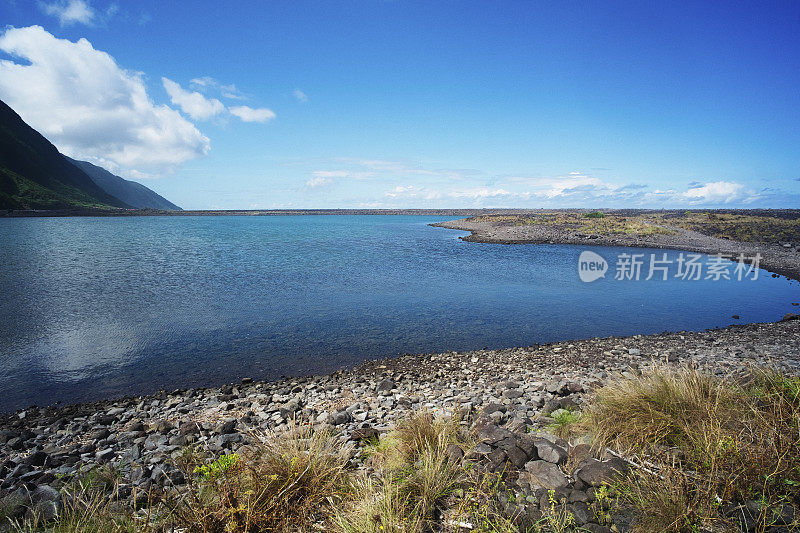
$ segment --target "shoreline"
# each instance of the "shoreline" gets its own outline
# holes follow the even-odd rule
[[[333,426],[345,444],[359,431],[387,432],[412,411],[425,409],[437,412],[480,414],[495,405],[501,406],[500,424],[513,415],[538,420],[553,402],[568,402],[581,407],[593,390],[618,373],[637,372],[655,362],[704,368],[720,375],[735,374],[753,366],[773,366],[791,374],[800,374],[800,319],[791,319],[778,322],[737,325],[697,332],[679,332],[572,340],[518,348],[408,355],[364,362],[349,370],[341,370],[331,374],[286,378],[271,382],[255,382],[249,379],[219,387],[161,391],[154,394],[53,407],[33,407],[0,416],[0,498],[24,485],[40,485],[106,464],[126,468],[138,462],[167,471],[175,453],[188,444],[199,444],[214,453],[231,453],[248,443],[252,431],[280,431],[296,418],[317,426]],[[359,461],[359,449],[353,448],[353,460]]]
[[[431,226],[470,232],[470,236],[458,237],[465,242],[495,244],[564,244],[591,247],[625,247],[681,250],[709,255],[724,254],[736,256],[741,253],[750,258],[758,253],[761,257],[760,268],[791,279],[800,280],[800,246],[786,247],[778,244],[762,243],[751,243],[713,237],[697,232],[676,227],[668,227],[672,234],[631,235],[619,234],[609,235],[587,234],[576,232],[567,233],[560,229],[542,224],[525,226],[507,225],[491,221],[478,221],[467,218],[430,224]]]
[[[0,218],[63,217],[125,217],[148,216],[283,216],[326,215],[407,215],[430,216],[452,216],[469,217],[489,215],[531,215],[549,213],[587,213],[593,210],[580,208],[566,209],[523,208],[452,208],[430,209],[399,208],[373,209],[350,208],[334,209],[264,209],[194,210],[122,209],[63,208],[44,210],[16,210],[0,209]],[[792,218],[800,215],[800,210],[788,208],[761,208],[759,209],[705,209],[687,210],[695,212],[723,214],[743,214],[759,216],[775,216],[781,218]],[[633,216],[669,212],[664,210],[650,209],[610,209],[606,211],[627,216]]]

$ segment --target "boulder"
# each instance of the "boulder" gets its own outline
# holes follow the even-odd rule
[[[396,384],[392,380],[387,378],[380,381],[377,385],[377,390],[383,392],[387,392],[392,390],[396,388]]]
[[[615,458],[605,461],[600,461],[592,457],[581,462],[576,469],[574,474],[576,478],[591,486],[597,486],[611,482],[615,477],[625,474],[629,468],[627,463],[621,459]]]
[[[536,449],[538,458],[551,463],[560,465],[566,463],[568,456],[568,452],[563,448],[543,438],[541,438],[536,440]]]
[[[555,464],[541,460],[534,460],[525,464],[525,471],[527,475],[523,478],[523,474],[520,474],[520,479],[525,479],[529,482],[532,488],[543,488],[549,490],[557,490],[564,489],[568,484],[567,478],[559,468]]]

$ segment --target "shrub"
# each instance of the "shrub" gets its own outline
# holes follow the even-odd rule
[[[587,213],[583,216],[586,218],[590,218],[595,219],[604,218],[606,215],[602,212],[598,211],[595,211]]]

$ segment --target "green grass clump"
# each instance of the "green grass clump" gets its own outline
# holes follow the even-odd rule
[[[598,211],[594,211],[589,213],[584,214],[584,217],[587,218],[594,219],[605,218],[606,215],[602,212]]]
[[[221,455],[218,459],[208,464],[199,465],[193,469],[193,473],[199,478],[199,480],[207,482],[212,481],[238,464],[240,457],[236,454]]]
[[[564,409],[560,409],[550,415],[554,422],[548,426],[548,429],[552,430],[556,435],[564,439],[568,438],[572,431],[581,419],[581,412]]]

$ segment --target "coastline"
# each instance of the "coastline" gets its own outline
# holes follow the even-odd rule
[[[777,243],[753,243],[713,237],[694,231],[672,226],[668,228],[673,234],[630,235],[626,234],[603,235],[599,234],[585,234],[578,232],[566,232],[562,229],[543,224],[539,225],[516,225],[504,224],[492,221],[483,221],[468,218],[431,224],[431,226],[470,232],[470,235],[459,238],[467,242],[499,244],[565,244],[592,247],[623,247],[669,249],[700,253],[709,255],[722,254],[737,256],[742,252],[748,257],[753,257],[757,253],[761,255],[760,267],[773,273],[795,280],[800,280],[800,246],[787,247]]]
[[[323,375],[288,378],[273,382],[255,382],[248,380],[213,388],[163,391],[150,395],[55,407],[35,407],[0,416],[0,499],[23,486],[58,485],[60,479],[104,465],[121,469],[123,486],[162,490],[181,481],[171,463],[187,444],[196,444],[215,454],[232,453],[252,440],[253,431],[281,431],[297,418],[315,426],[332,426],[344,445],[366,431],[376,435],[391,430],[411,412],[425,409],[440,413],[461,413],[475,416],[492,411],[498,425],[519,417],[536,423],[549,421],[546,415],[556,405],[584,405],[592,391],[616,374],[637,373],[655,363],[693,366],[720,375],[734,375],[754,366],[773,366],[791,374],[800,374],[800,320],[790,319],[779,322],[738,325],[698,332],[681,332],[574,340],[520,348],[409,355],[365,362],[352,369]],[[365,460],[360,447],[350,446],[351,459],[357,466]],[[138,464],[161,474],[142,477]]]

